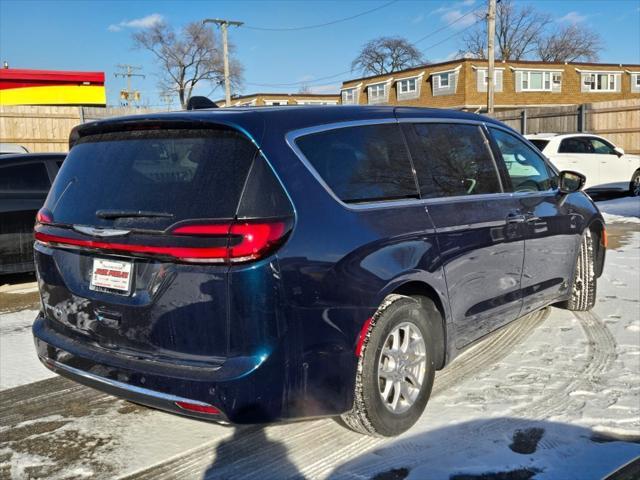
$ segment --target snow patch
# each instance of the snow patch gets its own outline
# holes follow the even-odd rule
[[[55,376],[55,375],[42,365],[38,359],[31,331],[31,326],[39,311],[35,310],[26,310],[5,314],[0,314],[0,390],[16,387]]]
[[[611,200],[601,201],[597,202],[596,205],[602,213],[607,223],[613,222],[622,223],[640,223],[640,197],[624,197]]]

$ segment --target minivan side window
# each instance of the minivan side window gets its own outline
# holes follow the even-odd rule
[[[508,132],[499,129],[489,128],[498,147],[510,178],[515,192],[528,192],[547,191],[555,188],[556,182],[555,178],[551,173],[546,163],[536,151],[524,142]]]
[[[409,139],[415,134],[412,144],[412,154],[422,197],[427,198],[497,193],[502,191],[497,169],[479,126],[463,124],[418,123],[405,126]]]
[[[401,131],[396,124],[381,124],[340,128],[302,136],[296,140],[296,144],[306,158],[335,195],[346,203],[356,203],[413,198],[419,198],[410,160]]]
[[[0,192],[45,192],[50,188],[50,183],[46,168],[43,162],[33,163],[14,165],[0,166]]]

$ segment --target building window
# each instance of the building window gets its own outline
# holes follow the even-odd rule
[[[368,97],[369,103],[381,103],[386,101],[386,97],[387,85],[386,83],[381,83],[377,84],[368,86]]]
[[[264,103],[268,106],[275,106],[288,105],[288,101],[286,100],[265,100]]]
[[[339,101],[335,100],[296,100],[296,103],[300,105],[337,105]]]
[[[358,102],[357,93],[358,95],[358,89],[356,88],[349,88],[351,89],[346,89],[342,91],[342,103],[345,104],[357,104]]]
[[[479,92],[486,92],[488,88],[488,69],[478,69],[477,71],[478,79],[477,88]],[[494,76],[493,80],[495,92],[502,92],[503,86],[503,69],[494,69]]]
[[[433,93],[434,96],[455,94],[457,81],[457,72],[460,70],[461,66],[459,66],[454,69],[447,71],[435,72],[431,73],[431,81]]]
[[[583,76],[583,82],[588,91],[616,91],[617,79],[616,80],[617,74],[607,73],[599,74],[601,73],[591,73]]]
[[[632,86],[636,87],[634,88],[636,89],[640,89],[640,73],[637,73],[632,75]]]
[[[409,78],[411,79],[406,79],[398,81],[397,84],[398,93],[403,95],[407,94],[417,93],[418,85],[417,78]]]
[[[449,88],[450,84],[450,73],[443,73],[436,76],[437,79],[436,84],[437,82],[437,88]]]
[[[521,91],[552,91],[552,77],[556,79],[556,75],[551,72],[535,71],[523,71],[521,75]]]

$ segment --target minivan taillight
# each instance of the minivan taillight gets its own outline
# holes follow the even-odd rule
[[[260,259],[270,254],[283,243],[291,227],[291,222],[286,220],[263,220],[259,221],[237,221],[228,223],[204,224],[183,224],[169,231],[169,236],[180,237],[180,241],[176,240],[174,245],[167,245],[171,242],[161,241],[162,245],[158,245],[158,235],[149,236],[151,243],[127,243],[103,239],[98,240],[48,233],[36,224],[35,236],[36,240],[47,245],[90,249],[119,252],[149,256],[164,256],[174,258],[180,261],[194,263],[241,263]],[[197,246],[190,245],[186,237],[198,238]],[[207,245],[206,238],[214,240],[211,245]]]
[[[43,207],[37,212],[36,217],[36,224],[49,224],[53,223],[53,220],[51,212],[47,209]]]
[[[227,224],[198,224],[178,226],[171,231],[172,234],[202,237],[218,237],[225,236],[229,239],[224,254],[224,259],[232,263],[239,263],[259,259],[269,254],[283,242],[289,230],[288,222],[280,220],[272,221],[238,221]]]

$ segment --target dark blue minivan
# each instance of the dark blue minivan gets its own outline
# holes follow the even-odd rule
[[[135,402],[194,417],[232,423],[251,423],[341,415],[347,425],[363,433],[391,436],[408,429],[425,409],[435,374],[470,344],[509,322],[552,304],[583,311],[594,306],[597,279],[603,268],[606,238],[603,219],[589,197],[580,191],[585,178],[574,172],[557,172],[525,138],[492,119],[462,112],[396,107],[341,107],[218,108],[214,109],[120,118],[85,124],[72,130],[70,152],[36,220],[35,258],[43,308],[33,326],[38,355],[47,367],[66,377]]]

